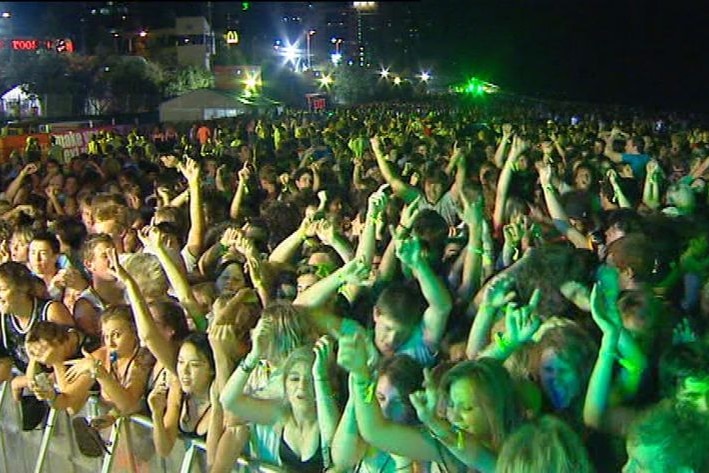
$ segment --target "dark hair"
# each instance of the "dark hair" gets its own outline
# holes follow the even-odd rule
[[[35,241],[46,242],[49,244],[52,250],[56,254],[60,254],[60,244],[56,236],[50,232],[44,231],[40,231],[35,234],[30,243]]]
[[[401,397],[402,401],[410,415],[412,421],[416,421],[414,413],[414,409],[409,400],[409,395],[422,387],[424,379],[423,376],[423,366],[409,355],[403,354],[398,354],[393,356],[384,358],[381,361],[378,368],[378,378],[386,376],[392,385],[396,387]]]
[[[212,372],[216,374],[216,365],[212,348],[209,342],[207,334],[200,332],[192,332],[183,339],[181,345],[190,344],[194,346],[200,353],[204,355],[208,362]]]
[[[25,339],[25,343],[30,343],[42,340],[49,342],[53,342],[62,343],[68,339],[69,327],[64,326],[50,321],[37,321],[31,328],[27,334]]]
[[[606,229],[615,226],[625,234],[642,232],[644,226],[642,217],[633,209],[621,208],[608,212],[606,216]]]
[[[414,290],[411,286],[394,282],[386,287],[378,297],[375,305],[379,311],[384,312],[387,317],[407,327],[412,328],[419,324],[422,319],[425,308],[425,304],[420,291]]]
[[[58,238],[72,249],[76,251],[80,250],[87,235],[87,231],[86,228],[81,220],[75,217],[62,216],[58,218],[54,226],[54,230]]]
[[[654,265],[654,261],[656,256],[654,248],[650,241],[645,235],[637,233],[633,233],[624,236],[610,244],[607,249],[607,256],[612,257],[613,264],[621,271],[629,269],[633,272],[633,277],[639,281],[647,281],[651,276]]]
[[[149,307],[156,309],[159,312],[162,324],[168,327],[174,331],[173,340],[179,341],[184,339],[189,335],[189,330],[184,310],[178,302],[168,297],[148,303]]]
[[[11,261],[0,264],[0,278],[24,290],[29,294],[33,294],[34,285],[36,280],[32,273],[28,267],[20,263],[12,261]]]

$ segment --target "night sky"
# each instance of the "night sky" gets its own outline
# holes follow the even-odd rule
[[[454,76],[478,75],[511,91],[526,95],[608,103],[624,103],[709,112],[709,17],[700,1],[675,0],[669,1],[596,0],[424,0],[420,2],[407,2],[420,11],[422,26],[422,57],[436,59],[437,66]],[[17,29],[31,29],[46,4],[36,3],[4,2],[2,8],[12,8]],[[168,5],[180,5],[180,11],[200,11],[204,2],[175,3],[141,2],[143,12],[157,16]],[[69,15],[67,3],[52,2],[49,7]],[[218,9],[228,8],[227,2],[214,2]],[[241,2],[228,2],[238,7]]]

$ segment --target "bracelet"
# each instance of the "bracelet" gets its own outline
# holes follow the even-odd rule
[[[549,184],[544,186],[544,189],[550,192],[555,192],[555,190],[554,186]]]
[[[508,350],[512,347],[513,343],[508,340],[503,336],[505,335],[501,332],[497,332],[494,337],[494,340],[497,346],[504,351]]]
[[[258,362],[257,362],[252,365],[248,365],[246,361],[246,357],[243,357],[238,366],[241,370],[248,374],[249,373],[250,373],[258,366]]]

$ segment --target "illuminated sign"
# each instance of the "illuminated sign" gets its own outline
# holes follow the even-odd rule
[[[228,30],[226,33],[225,37],[226,39],[226,43],[230,45],[237,44],[239,43],[239,37],[237,32],[233,30]]]
[[[64,39],[48,40],[32,39],[19,38],[15,39],[0,39],[0,49],[11,49],[17,51],[37,51],[41,50],[56,51],[60,53],[72,53],[75,51],[73,41],[70,39]]]

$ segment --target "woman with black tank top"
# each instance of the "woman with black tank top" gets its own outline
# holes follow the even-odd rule
[[[24,374],[28,366],[29,358],[25,349],[25,337],[35,324],[40,321],[49,321],[68,326],[73,326],[74,322],[67,308],[60,302],[56,302],[35,297],[36,279],[27,267],[22,264],[14,262],[7,262],[0,265],[0,382],[10,380],[13,365]],[[23,388],[27,386],[27,379],[23,376],[18,376],[12,380],[13,391],[18,399]]]
[[[263,356],[273,334],[272,319],[261,318],[252,333],[252,350],[241,362],[225,386],[220,399],[224,409],[245,421],[255,424],[251,432],[253,449],[250,454],[267,463],[274,463],[288,471],[320,473],[331,466],[329,447],[341,414],[330,390],[330,359],[332,344],[327,337],[321,338],[313,349],[310,345],[294,349],[284,363],[284,399],[259,399],[244,393],[249,375]]]
[[[148,397],[148,401],[154,426],[153,439],[157,453],[164,457],[168,456],[172,450],[179,430],[183,437],[205,440],[212,410],[210,392],[215,375],[215,366],[214,357],[206,335],[202,333],[193,333],[185,339],[179,349],[176,368],[177,376],[173,376],[171,381],[164,377],[164,382],[160,380]]]

